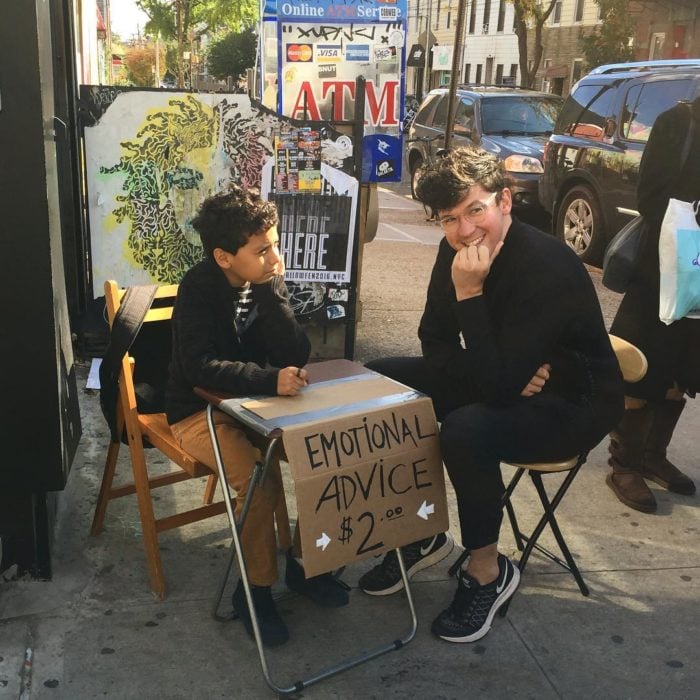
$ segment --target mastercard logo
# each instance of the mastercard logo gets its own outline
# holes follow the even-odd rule
[[[313,52],[312,45],[308,44],[288,44],[286,50],[287,60],[291,62],[311,62],[313,58]]]

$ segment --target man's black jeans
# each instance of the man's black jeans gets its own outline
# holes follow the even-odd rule
[[[468,550],[477,549],[497,542],[502,518],[501,500],[505,489],[500,470],[500,462],[518,462],[555,461],[569,458],[596,445],[608,431],[608,422],[602,426],[587,400],[577,404],[546,392],[530,397],[520,397],[508,405],[496,406],[474,402],[455,381],[434,371],[422,357],[396,357],[367,362],[367,367],[419,391],[431,397],[441,428],[440,435],[443,460],[456,493],[463,547]]]

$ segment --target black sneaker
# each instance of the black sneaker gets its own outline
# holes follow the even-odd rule
[[[251,591],[258,620],[258,624],[263,644],[270,647],[279,646],[288,641],[289,633],[286,625],[278,613],[272,595],[270,587],[251,586]],[[254,637],[251,619],[243,585],[240,579],[232,597],[232,601],[234,610],[242,621],[249,636]]]
[[[401,548],[407,573],[409,579],[418,572],[441,561],[452,551],[455,542],[447,531]],[[397,556],[395,550],[391,550],[384,555],[383,561],[361,577],[358,584],[361,590],[370,595],[390,595],[404,588]]]
[[[506,556],[498,554],[499,574],[494,582],[480,586],[477,581],[461,569],[458,575],[458,587],[451,605],[433,621],[431,629],[434,634],[447,641],[463,643],[476,641],[484,636],[489,631],[495,613],[513,594],[519,585],[520,571]]]
[[[288,556],[286,565],[285,584],[293,591],[309,598],[315,603],[324,608],[337,608],[348,604],[349,600],[348,586],[332,575],[327,573],[306,579],[303,568],[295,558]]]

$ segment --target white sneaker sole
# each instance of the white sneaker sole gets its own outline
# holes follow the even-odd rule
[[[462,637],[454,637],[439,635],[439,638],[449,642],[458,643],[468,643],[476,641],[484,637],[489,632],[494,617],[499,608],[513,595],[519,584],[520,580],[520,569],[515,565],[513,565],[514,571],[514,575],[510,583],[501,593],[496,600],[483,626],[476,633]]]
[[[448,556],[454,548],[454,541],[449,532],[446,532],[446,542],[438,549],[428,556],[421,559],[410,568],[406,570],[409,580],[418,572],[439,562]],[[404,588],[403,578],[399,578],[398,582],[392,586],[383,590],[373,591],[362,589],[364,593],[374,596],[381,596],[390,595],[400,591]]]

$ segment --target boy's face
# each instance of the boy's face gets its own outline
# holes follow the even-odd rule
[[[284,266],[279,251],[279,238],[276,225],[265,231],[250,236],[247,243],[234,254],[219,248],[214,249],[214,258],[216,262],[223,271],[228,281],[232,286],[240,287],[247,283],[260,284],[268,281],[276,275],[284,273]]]

